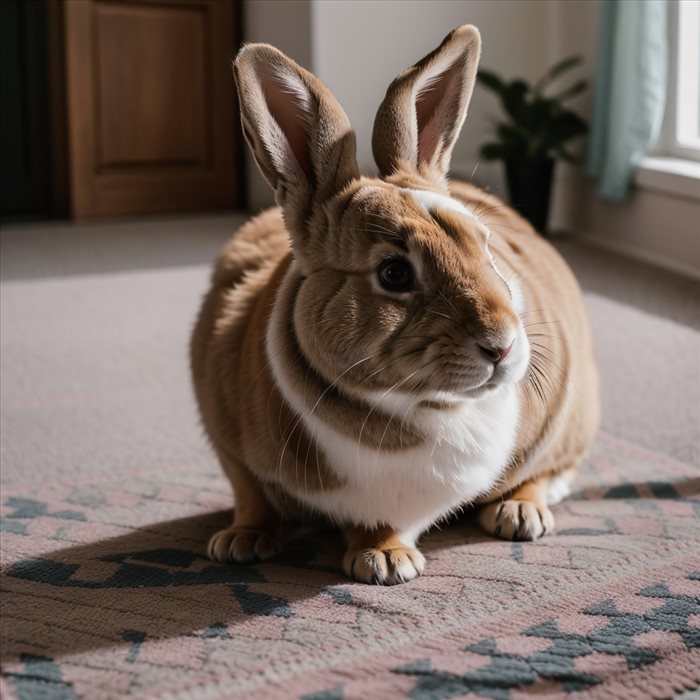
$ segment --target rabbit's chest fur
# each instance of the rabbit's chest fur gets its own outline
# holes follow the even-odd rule
[[[503,387],[481,400],[464,401],[459,407],[443,410],[428,408],[418,409],[411,418],[412,427],[426,437],[421,444],[410,449],[389,451],[363,445],[356,440],[318,421],[305,420],[307,427],[325,454],[330,465],[344,481],[343,486],[328,493],[314,493],[304,498],[308,503],[340,520],[371,526],[383,524],[390,525],[403,535],[408,544],[433,523],[488,491],[501,476],[507,466],[515,442],[518,416],[518,399],[514,387]]]

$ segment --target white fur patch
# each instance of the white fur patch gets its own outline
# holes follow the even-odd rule
[[[511,278],[506,284],[509,286],[511,294],[511,301],[513,308],[518,315],[522,315],[525,310],[525,300],[521,285],[517,279]]]
[[[418,406],[423,397],[396,392],[384,394],[381,401],[370,399],[368,410],[398,415],[413,423],[427,438],[424,443],[416,447],[389,451],[371,447],[323,422],[302,397],[295,392],[281,357],[284,340],[279,331],[283,326],[286,309],[282,301],[287,298],[299,273],[293,265],[284,281],[270,318],[266,347],[269,362],[277,385],[325,456],[329,467],[344,480],[344,485],[327,492],[295,492],[298,499],[339,521],[373,526],[384,524],[393,527],[407,546],[413,546],[416,538],[435,522],[489,490],[503,473],[515,442],[519,408],[515,385],[503,385],[479,398],[462,400],[449,409],[441,410]]]
[[[547,492],[547,505],[554,505],[565,499],[571,492],[571,484],[573,477],[565,471],[563,474],[559,474],[551,478],[548,485]]]
[[[435,192],[424,190],[419,190],[408,188],[402,188],[402,190],[410,195],[419,204],[427,211],[431,211],[438,208],[449,210],[470,217],[484,229],[475,213],[463,203],[453,198]]]
[[[407,193],[428,212],[437,209],[452,211],[470,218],[476,223],[478,228],[485,235],[485,249],[492,268],[508,288],[516,313],[521,313],[524,309],[524,304],[522,292],[520,285],[506,278],[499,269],[495,259],[488,246],[491,232],[480,220],[474,211],[461,202],[450,197],[430,191],[402,188],[402,191]]]

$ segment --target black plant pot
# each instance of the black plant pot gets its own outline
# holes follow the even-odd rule
[[[519,161],[511,160],[505,161],[506,175],[511,206],[529,221],[537,231],[546,235],[554,165],[554,159],[547,158],[534,161],[523,160]]]

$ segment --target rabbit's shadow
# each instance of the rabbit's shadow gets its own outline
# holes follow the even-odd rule
[[[344,544],[339,530],[322,527],[290,540],[283,551],[266,562],[253,565],[225,565],[209,562],[205,552],[208,536],[231,523],[231,510],[155,523],[121,536],[57,549],[17,560],[1,570],[5,601],[15,600],[5,608],[6,639],[19,640],[2,646],[1,662],[22,654],[38,654],[50,658],[116,646],[134,638],[161,639],[188,636],[208,636],[243,625],[263,624],[267,617],[293,617],[296,604],[318,596],[326,597],[328,605],[351,603],[353,587],[365,587],[348,580],[340,567]],[[474,527],[460,521],[420,540],[424,552],[489,538]]]

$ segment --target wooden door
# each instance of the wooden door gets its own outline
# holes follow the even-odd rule
[[[235,53],[233,0],[66,0],[64,8],[70,196],[71,212],[75,218],[233,207],[241,201],[234,135],[239,133],[238,120],[234,118],[234,85],[230,66]]]

